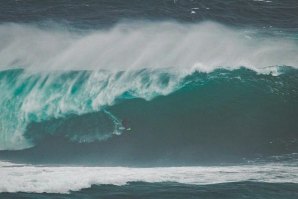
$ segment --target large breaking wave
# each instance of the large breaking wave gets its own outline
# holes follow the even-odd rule
[[[1,90],[1,105],[2,109],[1,116],[1,148],[16,149],[26,147],[23,135],[30,122],[40,122],[55,118],[62,118],[71,115],[79,115],[96,111],[105,110],[101,116],[102,120],[98,125],[97,131],[101,131],[101,135],[97,139],[104,139],[113,134],[119,134],[118,129],[122,123],[103,107],[112,105],[116,99],[123,98],[143,98],[149,100],[158,95],[165,95],[171,92],[177,88],[179,83],[179,79],[176,75],[159,71],[152,71],[142,70],[127,72],[122,71],[113,73],[106,71],[83,71],[38,73],[32,74],[22,70],[9,70],[0,72]],[[88,135],[86,131],[85,137],[84,140],[88,139]],[[88,124],[81,124],[86,126],[85,132],[88,128]]]
[[[209,73],[195,72],[182,78],[178,74],[155,70],[140,70],[127,72],[83,71],[39,73],[29,74],[23,70],[16,70],[2,71],[0,75],[1,87],[1,149],[20,149],[29,147],[41,141],[50,135],[64,137],[72,141],[83,143],[104,140],[114,135],[119,135],[123,133],[121,120],[125,119],[129,120],[129,127],[134,128],[132,132],[152,135],[150,139],[137,141],[145,146],[150,141],[167,139],[169,143],[184,140],[195,146],[202,142],[206,144],[218,143],[227,144],[233,140],[240,145],[244,142],[250,142],[256,146],[266,144],[272,148],[273,144],[284,151],[297,145],[296,125],[298,108],[297,104],[298,96],[297,84],[298,74],[297,69],[280,67],[278,77],[271,74],[258,74],[253,71],[243,68],[235,70],[218,69]],[[223,140],[226,136],[230,137],[227,141]],[[239,146],[238,151],[243,147]]]
[[[47,135],[61,135],[72,141],[85,142],[100,141],[123,133],[121,120],[128,117],[130,121],[137,114],[134,109],[147,111],[145,115],[131,121],[134,131],[146,132],[147,122],[157,133],[182,132],[187,131],[192,133],[215,132],[220,128],[230,131],[246,133],[251,130],[256,133],[273,131],[272,135],[280,135],[285,132],[285,139],[278,141],[280,137],[273,142],[297,142],[292,129],[297,129],[294,122],[297,117],[297,86],[298,46],[296,40],[273,35],[255,30],[235,29],[211,22],[184,25],[172,22],[154,23],[121,23],[110,29],[90,30],[86,31],[63,28],[57,24],[46,27],[24,24],[0,24],[0,80],[1,84],[0,103],[1,110],[0,117],[0,149],[22,149],[30,147],[37,143]],[[194,130],[187,129],[187,125],[197,121]],[[232,121],[237,124],[235,128],[230,128]],[[217,130],[211,128],[215,123],[219,126]],[[264,125],[259,122],[260,113],[262,118]],[[278,115],[288,119],[280,121]],[[265,140],[272,143],[270,135]],[[163,106],[162,114],[157,110]],[[273,125],[278,120],[281,125]],[[224,117],[228,118],[230,122],[225,122]],[[140,103],[137,99],[146,99]],[[158,121],[152,122],[159,115]],[[244,119],[237,122],[237,117]],[[269,124],[275,128],[267,128]],[[180,110],[173,110],[175,106]],[[168,96],[163,98],[158,96]]]

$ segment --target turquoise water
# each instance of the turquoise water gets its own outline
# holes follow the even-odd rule
[[[106,71],[93,72],[89,71],[53,72],[42,74],[29,74],[22,70],[12,70],[1,72],[2,91],[1,106],[5,108],[1,111],[2,143],[8,144],[2,149],[17,149],[25,143],[29,145],[24,148],[37,146],[29,150],[41,150],[40,154],[49,153],[52,149],[51,145],[56,143],[63,157],[63,151],[70,151],[74,148],[79,148],[92,157],[92,162],[109,162],[121,156],[120,161],[124,164],[159,162],[178,164],[179,160],[194,164],[209,159],[219,160],[235,156],[239,159],[261,156],[295,153],[297,149],[297,115],[298,109],[297,70],[289,67],[279,67],[279,75],[265,74],[259,74],[251,70],[243,68],[232,70],[219,69],[209,73],[195,72],[180,79],[175,74],[162,71],[155,71],[143,70],[138,71],[110,73]],[[106,158],[98,159],[96,155],[98,150]],[[69,154],[75,163],[78,158],[75,154]],[[47,161],[59,155],[55,153]],[[124,82],[133,77],[133,81]],[[127,124],[123,124],[122,120],[127,120]],[[114,90],[110,92],[111,85]],[[16,136],[22,139],[16,140]]]

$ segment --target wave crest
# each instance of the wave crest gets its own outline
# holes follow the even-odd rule
[[[113,123],[114,127],[101,130],[101,136],[98,136],[98,140],[105,139],[113,134],[119,134],[118,128],[122,124],[116,117],[104,109],[105,106],[110,106],[114,104],[115,100],[120,99],[142,98],[148,100],[161,95],[166,95],[178,88],[180,81],[180,75],[163,71],[153,71],[143,70],[126,72],[122,71],[113,73],[108,71],[78,71],[66,72],[32,73],[22,70],[8,70],[0,73],[1,90],[0,99],[0,106],[3,108],[0,114],[1,122],[1,137],[0,142],[1,149],[16,149],[29,147],[31,145],[24,139],[23,134],[26,130],[28,124],[32,122],[40,122],[51,119],[58,118],[63,118],[69,115],[79,115],[104,110],[100,126],[106,126],[107,120]],[[84,140],[89,140],[85,136]]]

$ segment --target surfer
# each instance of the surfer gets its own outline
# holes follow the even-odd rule
[[[131,129],[129,126],[129,120],[125,119],[123,119],[121,123],[125,130],[130,131]]]

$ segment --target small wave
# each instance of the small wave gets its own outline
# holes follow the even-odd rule
[[[1,167],[0,174],[5,180],[0,181],[0,192],[20,192],[43,193],[70,193],[70,191],[77,191],[84,188],[88,188],[95,184],[98,185],[108,184],[121,186],[131,182],[147,182],[151,183],[164,182],[176,182],[186,184],[202,185],[223,183],[248,181],[257,182],[280,183],[298,183],[298,168],[294,166],[285,166],[281,164],[267,164],[263,165],[222,166],[210,167],[167,167],[145,168],[110,167],[72,167],[38,166],[28,165],[20,167]]]

